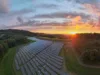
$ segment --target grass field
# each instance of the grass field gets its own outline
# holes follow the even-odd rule
[[[71,49],[69,45],[67,45],[67,47],[62,50],[60,54],[60,55],[64,57],[65,64],[63,65],[67,68],[63,68],[70,73],[72,74],[70,75],[100,75],[100,69],[95,68],[91,68],[80,65],[77,59],[76,54],[73,52],[72,47]],[[68,48],[68,46],[69,46],[69,47]]]
[[[15,75],[14,72],[12,65],[13,64],[14,56],[16,52],[16,47],[9,49],[8,53],[4,56],[0,64],[0,75]]]

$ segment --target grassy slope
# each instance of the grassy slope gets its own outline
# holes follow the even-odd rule
[[[9,49],[8,53],[3,57],[3,59],[0,64],[0,75],[14,75],[14,71],[12,67],[13,62],[15,53],[16,53],[16,47]]]
[[[68,68],[64,70],[67,70],[73,74],[71,75],[100,75],[100,69],[92,68],[85,67],[79,64],[79,63],[74,52],[70,49],[72,48],[67,48],[63,49],[63,51],[61,52],[61,56],[62,56],[66,59],[64,59],[66,64],[66,68]]]
[[[16,75],[15,66],[13,69],[13,66],[14,62],[13,64],[15,54],[16,52],[16,48],[19,47],[19,46],[15,47],[14,47],[8,50],[8,51],[3,58],[0,64],[0,75]],[[29,44],[30,42],[34,42],[36,41],[30,40],[29,39]],[[18,75],[21,73],[19,72],[18,72]]]

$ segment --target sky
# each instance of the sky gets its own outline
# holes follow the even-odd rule
[[[99,3],[100,5],[100,0],[0,0],[0,29],[16,29],[27,30],[33,32],[45,33],[56,34],[65,34],[74,32],[79,33],[93,33],[95,32],[100,33],[100,25],[99,27],[100,21],[100,8]]]

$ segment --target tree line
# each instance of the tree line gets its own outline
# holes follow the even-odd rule
[[[1,40],[0,41],[0,56],[3,57],[4,56],[7,51],[8,53],[9,48],[11,48],[20,44],[28,42],[27,38],[25,36],[15,35],[17,36],[13,36],[7,39]]]

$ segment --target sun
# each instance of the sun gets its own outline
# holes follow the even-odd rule
[[[78,34],[76,33],[78,32],[69,32],[69,34],[74,35]]]

